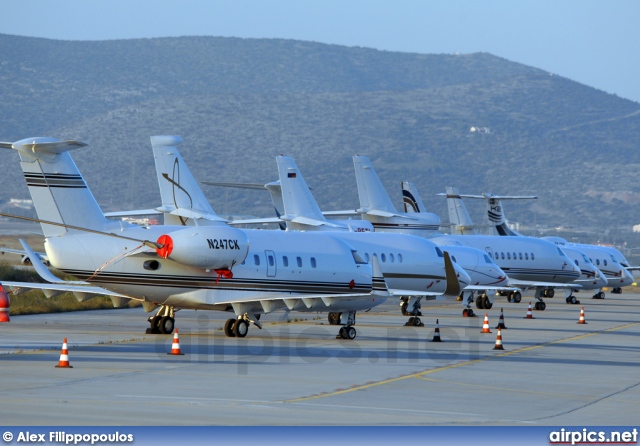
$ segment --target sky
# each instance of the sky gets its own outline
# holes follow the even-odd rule
[[[640,0],[294,0],[0,0],[0,33],[65,40],[101,40],[185,36],[217,36],[251,38],[279,38],[425,54],[485,52],[556,74],[621,97],[640,102]]]

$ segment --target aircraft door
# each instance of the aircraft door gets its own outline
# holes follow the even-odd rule
[[[270,250],[265,250],[265,254],[267,266],[267,277],[275,277],[276,275],[277,268],[276,261],[276,257],[274,251]]]

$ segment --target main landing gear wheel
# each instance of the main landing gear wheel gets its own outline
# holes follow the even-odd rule
[[[237,319],[235,323],[233,328],[233,332],[236,337],[242,338],[246,336],[248,332],[249,327],[248,322],[243,319]]]
[[[555,294],[555,290],[552,288],[546,288],[543,292],[543,296],[547,298],[553,298]]]
[[[338,337],[345,339],[352,340],[356,338],[357,334],[356,329],[352,326],[344,326],[340,328]]]
[[[171,306],[161,305],[155,315],[148,318],[148,320],[150,327],[146,329],[146,334],[171,334],[175,327],[175,309]]]
[[[328,313],[328,320],[330,325],[338,325],[340,322],[342,313],[338,312],[332,312]]]
[[[405,326],[412,326],[419,327],[423,327],[424,325],[419,317],[415,317],[411,316],[405,324]]]
[[[546,308],[546,303],[542,301],[535,302],[534,309],[540,311],[544,311]]]
[[[175,319],[169,316],[165,316],[161,318],[160,319],[158,323],[158,328],[161,334],[172,334],[174,330],[175,326]]]
[[[476,302],[476,307],[479,309],[490,309],[492,308],[492,304],[487,295],[481,295],[477,297]]]
[[[611,294],[622,294],[622,289],[619,287],[615,287],[617,288],[613,288],[611,292],[613,293]]]
[[[224,328],[224,332],[227,337],[235,337],[234,328],[236,321],[236,319],[228,319],[225,323]]]
[[[580,304],[580,301],[574,296],[572,295],[566,298],[567,305],[568,304]]]
[[[522,296],[520,292],[518,291],[514,291],[516,292],[511,292],[509,295],[509,302],[512,303],[520,303],[521,301]]]
[[[605,293],[602,291],[601,291],[597,293],[591,298],[596,299],[605,299]]]

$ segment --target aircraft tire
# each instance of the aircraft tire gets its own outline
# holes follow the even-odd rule
[[[517,291],[515,292],[514,293],[514,302],[516,303],[520,303],[522,298],[521,292]]]
[[[247,335],[249,327],[248,323],[243,319],[237,319],[235,323],[233,328],[233,332],[236,337],[243,338]]]
[[[479,309],[484,309],[484,297],[482,296],[478,296],[476,299],[476,307]]]
[[[352,340],[356,338],[357,334],[357,332],[355,328],[351,326],[349,326],[345,328],[346,339]]]
[[[419,317],[414,317],[413,320],[413,326],[419,327],[420,325],[421,327],[421,321]]]
[[[234,330],[234,324],[235,326],[236,319],[229,319],[225,322],[224,329],[225,335],[228,337],[235,337]]]
[[[169,334],[173,333],[175,326],[175,319],[169,316],[165,316],[161,318],[160,319],[157,325],[159,330],[161,334]]]

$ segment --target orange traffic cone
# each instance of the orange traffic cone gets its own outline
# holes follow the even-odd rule
[[[176,327],[174,334],[173,342],[172,345],[172,349],[170,353],[166,353],[169,355],[183,355],[185,354],[181,353],[178,334],[178,330]]]
[[[530,301],[528,308],[527,313],[525,317],[527,319],[535,319],[532,314],[532,306]]]
[[[483,327],[481,331],[481,333],[491,333],[489,325],[488,313],[485,313],[484,321],[483,323]]]
[[[10,320],[9,314],[10,306],[10,300],[4,289],[0,283],[0,322],[9,322]]]
[[[494,348],[492,349],[495,350],[504,350],[502,343],[501,330],[499,327],[498,331]]]
[[[507,328],[504,322],[503,308],[501,308],[501,312],[499,318],[499,322],[497,326],[494,328],[503,329],[507,329]]]
[[[584,307],[582,307],[580,313],[578,324],[587,324],[585,320],[584,309]]]
[[[64,338],[59,363],[56,367],[57,368],[74,368],[70,365],[69,360],[68,353],[67,338]]]
[[[439,323],[438,319],[437,319],[433,338],[431,342],[442,342],[440,335],[439,324]]]

